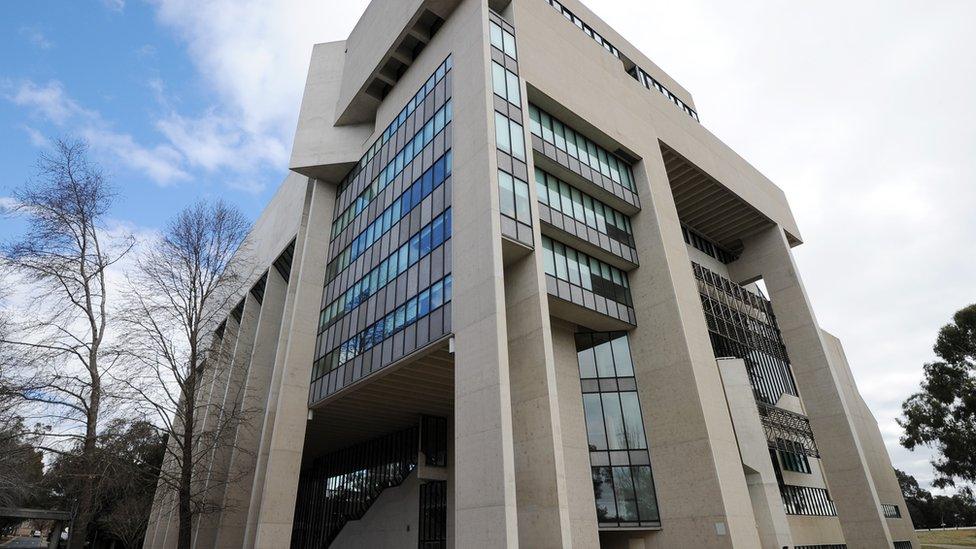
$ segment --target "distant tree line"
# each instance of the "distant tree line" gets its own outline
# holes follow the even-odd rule
[[[929,491],[922,488],[914,477],[900,470],[895,470],[909,512],[916,529],[938,528],[976,525],[976,499],[971,489],[965,488],[952,496],[940,495],[934,495]]]

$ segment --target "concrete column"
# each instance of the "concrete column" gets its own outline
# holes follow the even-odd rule
[[[776,226],[744,241],[744,251],[738,260],[729,265],[729,272],[737,281],[744,282],[762,278],[769,292],[776,318],[790,357],[795,377],[819,448],[831,495],[835,503],[847,545],[850,549],[891,548],[892,540],[883,516],[875,487],[866,463],[836,369],[833,365],[782,229]]]
[[[520,544],[525,547],[572,547],[569,515],[553,348],[547,295],[542,276],[541,253],[533,253],[505,268],[505,286],[507,339],[510,375],[514,451]],[[534,223],[535,241],[541,244],[538,223]]]
[[[639,326],[631,332],[631,347],[661,514],[662,530],[645,538],[651,547],[757,547],[761,545],[734,434],[688,254],[683,238],[660,149],[655,138],[652,147],[638,151],[644,159],[634,170],[642,211],[631,218],[640,266],[628,275]]]
[[[211,454],[211,461],[206,477],[205,498],[215,511],[201,517],[194,542],[194,547],[200,549],[210,549],[214,546],[219,522],[224,509],[224,495],[227,485],[235,483],[240,479],[229,476],[229,466],[239,425],[240,407],[250,364],[250,360],[261,306],[252,294],[246,293],[238,334],[230,361],[223,393],[214,397],[219,398],[220,408],[214,411],[217,415],[215,429],[219,430],[218,438]]]
[[[255,477],[255,467],[260,449],[261,435],[267,406],[267,402],[284,307],[287,284],[275,269],[271,268],[268,273],[250,361],[241,408],[246,420],[238,427],[229,468],[230,474],[236,481],[227,485],[224,497],[224,507],[220,520],[215,546],[219,548],[234,549],[243,547],[250,501]]]
[[[453,281],[452,328],[455,335],[454,500],[455,517],[454,544],[458,548],[518,547],[518,527],[507,333],[505,318],[505,299],[494,142],[488,121],[492,108],[487,21],[487,2],[462,2],[451,15],[450,28],[441,29],[440,34],[451,34],[445,39],[458,45],[454,52],[453,100],[454,106],[452,216]]]
[[[575,325],[554,319],[551,321],[560,413],[560,423],[562,435],[562,450],[566,474],[571,536],[574,547],[598,547],[600,543],[587,435],[584,415],[577,354],[575,344]]]
[[[911,517],[909,513],[876,419],[860,395],[840,340],[826,331],[821,330],[832,364],[839,376],[844,393],[868,467],[878,495],[879,502],[898,505],[901,513],[901,518],[886,518],[885,522],[893,541],[910,541],[916,549],[920,547]]]
[[[194,454],[203,450],[199,448],[202,438],[199,434],[209,432],[219,423],[219,411],[222,406],[223,398],[233,367],[233,355],[241,325],[232,315],[228,315],[222,339],[211,346],[211,351],[207,359],[209,367],[205,370],[204,379],[197,401],[195,414],[198,418],[202,412],[194,438]],[[208,455],[201,458],[197,464],[193,473],[191,489],[193,494],[205,494],[213,457],[212,449]],[[170,526],[167,530],[167,547],[178,542],[179,515],[177,502],[174,495],[174,503],[170,521]],[[195,547],[200,528],[204,518],[203,514],[198,514],[192,527],[191,546]]]
[[[308,397],[321,298],[327,260],[328,243],[335,204],[335,186],[314,180],[309,180],[308,205],[299,231],[291,275],[296,286],[295,305],[290,318],[285,319],[281,330],[286,336],[284,362],[274,364],[282,372],[261,503],[255,535],[255,547],[272,548],[288,546],[290,542],[307,419]]]
[[[268,458],[270,454],[273,430],[275,423],[282,376],[282,370],[277,366],[283,364],[285,359],[289,334],[284,328],[286,320],[293,317],[296,304],[297,285],[285,280],[285,293],[281,321],[276,333],[268,335],[276,339],[274,357],[271,366],[271,375],[267,395],[265,410],[261,423],[260,436],[254,467],[254,475],[247,512],[246,527],[244,533],[243,547],[250,548],[254,546],[266,479]],[[298,263],[293,257],[291,280],[293,280]],[[303,215],[307,217],[310,196],[307,197]]]
[[[735,432],[763,549],[779,549],[793,544],[788,521],[783,506],[780,492],[768,449],[768,442],[757,407],[751,383],[743,359],[719,359],[718,364]]]

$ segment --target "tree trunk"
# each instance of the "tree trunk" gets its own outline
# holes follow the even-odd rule
[[[70,549],[83,549],[86,543],[89,528],[92,520],[96,481],[94,473],[96,466],[94,458],[96,446],[98,411],[100,403],[100,385],[97,379],[92,383],[91,398],[88,413],[85,438],[83,445],[83,455],[82,459],[86,473],[78,503],[77,512],[72,529]]]
[[[191,487],[193,468],[193,439],[195,398],[189,397],[186,401],[185,421],[183,427],[182,459],[178,493],[179,512],[178,549],[190,549],[191,545],[192,524],[193,514],[191,503]],[[194,391],[195,379],[191,378],[189,382],[191,395]]]

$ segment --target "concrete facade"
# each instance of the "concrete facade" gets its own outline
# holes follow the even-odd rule
[[[859,394],[840,342],[819,326],[790,253],[802,240],[784,193],[701,125],[691,94],[577,0],[373,0],[347,40],[314,46],[287,179],[253,229],[241,261],[254,268],[254,287],[216,345],[228,348],[229,362],[209,381],[209,396],[240,409],[246,418],[205,463],[198,482],[220,484],[210,503],[223,510],[194,524],[194,547],[419,547],[856,548],[919,547],[876,423]],[[173,497],[159,486],[145,547],[175,545]]]

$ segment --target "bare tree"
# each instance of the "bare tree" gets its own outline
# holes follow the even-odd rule
[[[21,239],[6,243],[2,249],[2,262],[29,295],[29,305],[2,341],[15,350],[17,366],[8,373],[20,401],[32,405],[38,419],[48,421],[54,428],[46,436],[45,450],[59,452],[68,447],[80,447],[87,471],[78,499],[74,531],[86,533],[92,520],[95,477],[92,460],[106,396],[105,378],[115,362],[104,341],[110,322],[108,304],[110,289],[105,280],[108,270],[131,249],[131,239],[110,240],[104,221],[116,195],[98,167],[87,159],[87,143],[80,141],[56,140],[52,151],[40,155],[35,176],[13,194],[13,211],[26,217],[27,229]],[[73,535],[73,547],[83,547],[86,535]]]
[[[178,548],[190,548],[192,523],[200,516],[217,510],[214,495],[235,479],[227,478],[215,482],[207,471],[219,446],[233,444],[231,433],[247,415],[236,396],[224,399],[210,392],[222,382],[226,388],[234,386],[228,346],[221,341],[225,318],[242,296],[249,273],[239,261],[232,260],[242,245],[250,226],[241,212],[220,201],[211,203],[200,202],[180,212],[170,223],[162,235],[143,252],[129,278],[125,319],[128,335],[125,345],[135,369],[128,381],[132,390],[154,409],[169,440],[158,484],[175,498],[179,524]]]

